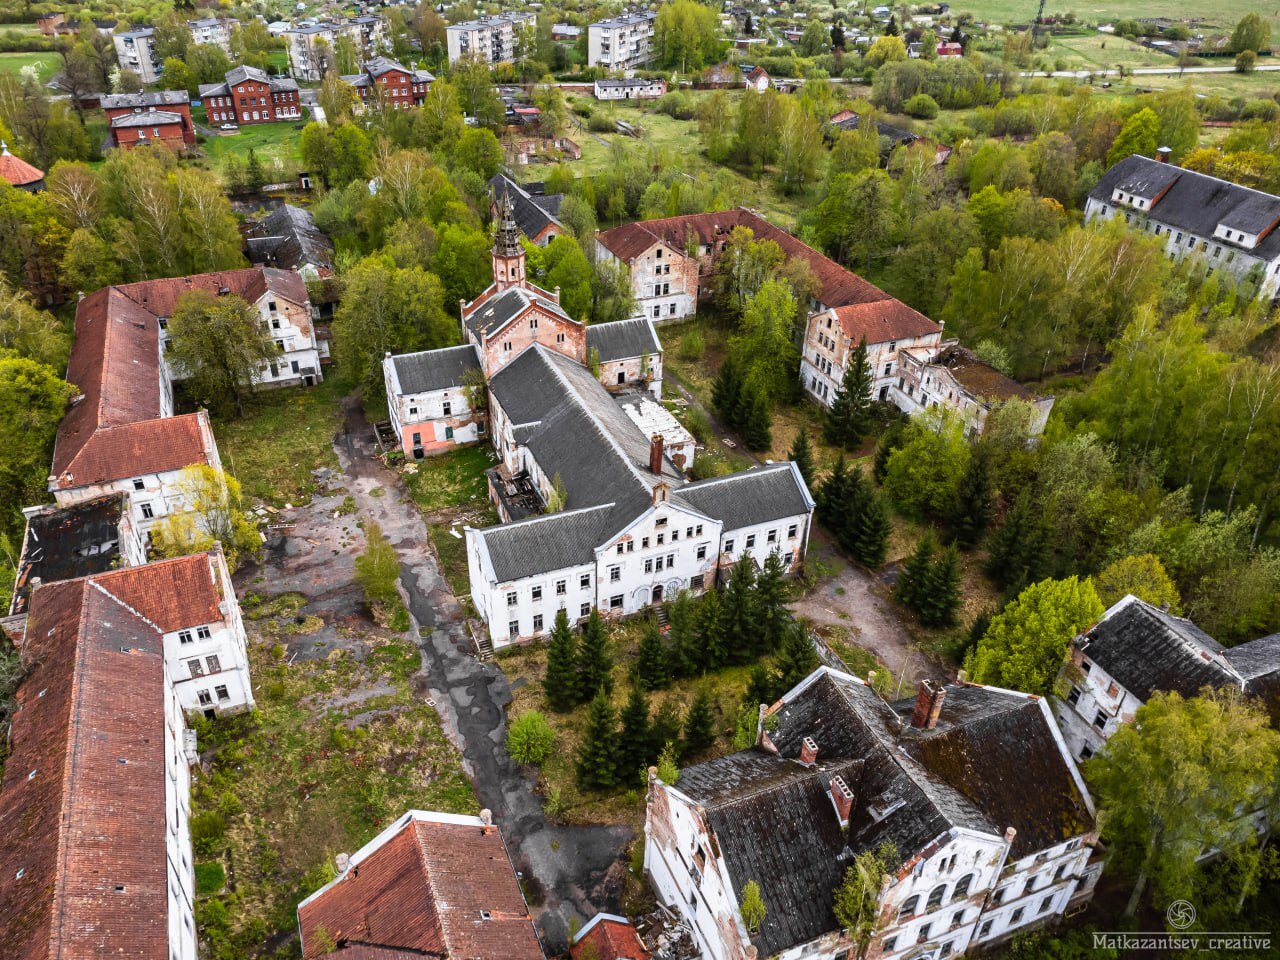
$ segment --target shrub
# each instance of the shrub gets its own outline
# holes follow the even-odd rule
[[[222,863],[215,861],[196,864],[194,869],[197,894],[201,896],[215,894],[221,891],[225,885],[225,873]]]
[[[939,107],[936,101],[926,93],[919,93],[908,99],[903,106],[903,112],[910,116],[927,120],[935,119],[939,112]]]
[[[603,133],[610,133],[616,131],[615,121],[611,118],[601,113],[596,113],[589,116],[587,125],[590,132]]]
[[[594,112],[593,104],[589,100],[579,99],[573,103],[572,109],[574,113],[584,118],[590,118]]]
[[[363,587],[367,601],[371,603],[395,603],[399,597],[396,587],[400,576],[398,557],[394,548],[386,538],[376,523],[369,521],[364,526],[367,543],[365,551],[355,559],[355,579]]]
[[[555,744],[555,733],[543,714],[538,711],[526,711],[513,721],[508,731],[507,744],[509,753],[518,763],[540,765],[550,756]]]
[[[214,854],[225,836],[226,824],[224,816],[216,811],[207,811],[191,818],[190,825],[193,846],[197,854],[204,856],[209,856]]]
[[[683,338],[680,345],[680,355],[682,359],[690,361],[697,361],[703,358],[705,350],[705,338],[700,330],[694,329]]]

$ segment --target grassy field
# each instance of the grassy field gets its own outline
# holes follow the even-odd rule
[[[421,510],[426,513],[483,502],[487,496],[487,480],[484,472],[496,463],[496,456],[487,442],[475,446],[463,447],[419,461],[412,461],[404,467],[405,481],[410,494]]]
[[[509,712],[510,720],[531,709],[543,712],[558,735],[552,756],[542,768],[542,788],[549,814],[570,823],[626,823],[638,832],[643,827],[644,791],[638,770],[634,784],[601,793],[579,791],[576,782],[576,763],[589,708],[584,705],[564,714],[548,710],[542,689],[547,657],[547,644],[533,644],[499,651],[496,661],[512,683],[514,697]],[[676,704],[683,717],[701,685],[705,684],[714,704],[716,743],[705,756],[685,759],[682,765],[731,752],[733,730],[749,680],[750,666],[725,668],[700,680],[679,680],[668,689],[649,695],[651,718],[665,701]],[[634,659],[643,624],[634,621],[610,626],[610,639],[615,663],[613,701],[619,712],[632,692],[626,668]]]
[[[267,172],[269,181],[274,179],[273,171],[287,177],[292,175],[300,161],[300,132],[307,121],[302,120],[295,122],[253,124],[239,128],[239,132],[227,132],[207,137],[201,147],[216,168],[227,155],[236,155],[242,160],[247,160],[249,150],[253,149],[257,158]],[[192,110],[193,118],[197,124],[216,129],[218,125],[209,123],[203,107]]]
[[[1065,69],[1114,69],[1120,66],[1127,68],[1138,67],[1176,67],[1176,59],[1122,37],[1097,33],[1082,37],[1071,37],[1054,40],[1048,53],[1056,60],[1062,59]]]
[[[211,941],[213,960],[262,956],[296,956],[296,903],[333,877],[333,857],[340,852],[353,852],[408,808],[473,814],[478,807],[456,750],[445,738],[436,712],[413,694],[412,679],[421,661],[413,643],[367,635],[348,645],[359,649],[334,650],[326,659],[285,661],[283,647],[267,648],[265,637],[293,626],[290,604],[274,604],[250,631],[258,636],[250,651],[258,708],[253,714],[198,725],[203,762],[193,786],[192,811],[198,866],[206,895],[196,906],[202,937]],[[218,865],[227,879],[226,890],[217,890]]]
[[[40,34],[40,29],[38,25],[34,23],[0,23],[0,35],[8,33],[17,33],[26,36],[34,36]]]
[[[307,503],[315,489],[310,471],[321,466],[337,471],[338,462],[332,446],[332,438],[342,425],[341,400],[351,386],[332,370],[325,381],[315,388],[298,387],[260,393],[254,396],[243,419],[217,418],[214,423],[214,431],[225,468],[239,479],[244,494],[277,505]]]
[[[37,67],[38,77],[42,83],[49,81],[58,71],[60,64],[60,58],[57,53],[3,52],[0,56],[0,73],[18,74],[25,68],[33,65]]]
[[[1079,20],[1095,23],[1133,17],[1181,19],[1203,19],[1208,27],[1228,29],[1247,13],[1256,12],[1270,19],[1273,25],[1280,25],[1280,10],[1248,0],[1227,0],[1205,7],[1191,0],[1147,0],[1139,5],[1127,0],[1097,0],[1082,4],[1070,3],[1065,0],[1057,0],[1046,5],[1046,15],[1074,13]],[[1036,17],[1039,0],[962,0],[951,7],[951,14],[970,13],[978,20],[999,23],[1029,23]]]

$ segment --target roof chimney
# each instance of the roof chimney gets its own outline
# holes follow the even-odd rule
[[[946,693],[944,687],[929,680],[922,680],[919,685],[917,697],[911,720],[911,725],[916,728],[927,729],[933,729],[937,723]]]
[[[836,776],[830,782],[830,793],[842,828],[847,827],[849,823],[853,799],[853,793],[842,776]]]
[[[1017,834],[1017,830],[1012,826],[1008,826],[1004,834],[1005,842],[1011,847],[1013,844]]]
[[[808,767],[813,766],[817,759],[818,749],[816,742],[812,737],[805,737],[802,741],[799,761],[803,766]]]
[[[660,434],[654,434],[651,438],[649,470],[656,475],[661,475],[662,471],[664,448],[664,437]]]
[[[350,867],[350,856],[345,853],[338,853],[335,858],[335,862],[339,880],[347,873]]]
[[[1170,162],[1171,154],[1171,148],[1166,146],[1157,147],[1155,159],[1159,162],[1166,163]]]
[[[486,808],[481,810],[479,816],[482,823],[482,828],[484,835],[488,836],[492,831],[492,811]]]

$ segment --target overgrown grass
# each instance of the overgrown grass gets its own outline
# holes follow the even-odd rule
[[[192,800],[192,816],[225,823],[225,833],[204,839],[203,860],[225,868],[228,892],[204,898],[197,907],[202,935],[213,943],[212,960],[298,955],[294,938],[296,902],[332,878],[334,855],[353,852],[409,808],[473,814],[478,806],[456,750],[445,737],[436,712],[414,696],[410,679],[420,666],[419,651],[412,644],[365,634],[354,645],[364,650],[363,663],[349,650],[335,650],[327,659],[287,661],[259,641],[250,649],[258,709],[251,715],[197,724],[204,763],[197,773]],[[262,944],[277,944],[273,955]]]
[[[429,537],[438,557],[441,572],[455,597],[461,600],[470,597],[470,591],[465,536],[454,537],[451,530],[455,528],[462,534],[463,521],[456,524],[442,523],[427,524]],[[484,515],[466,522],[474,526],[488,526],[499,522],[496,514],[490,507]]]
[[[218,418],[213,425],[224,467],[238,478],[246,495],[280,506],[307,502],[316,490],[311,470],[322,467],[337,471],[339,465],[331,441],[342,425],[341,399],[350,390],[350,385],[332,369],[324,382],[315,387],[294,387],[255,394],[245,416],[239,419]]]
[[[1196,26],[1207,30],[1211,27],[1227,31],[1246,13],[1256,12],[1278,25],[1274,9],[1262,7],[1251,0],[1226,0],[1208,7],[1186,0],[1147,0],[1139,8],[1127,0],[1098,0],[1082,8],[1066,2],[1048,3],[1045,14],[1062,14],[1072,10],[1082,19],[1095,23],[1138,16],[1179,20],[1186,18],[1206,18],[1207,23]],[[1036,6],[1021,0],[965,0],[952,6],[951,13],[953,17],[961,13],[971,13],[978,21],[1028,24],[1036,15]]]
[[[580,791],[576,783],[576,765],[590,706],[582,705],[567,713],[557,713],[548,708],[542,689],[548,651],[545,642],[499,650],[497,660],[505,675],[512,681],[513,701],[509,710],[510,718],[533,709],[543,712],[556,732],[556,742],[551,759],[541,768],[541,787],[549,814],[568,823],[626,823],[639,832],[643,827],[645,789],[640,770],[633,783],[606,792]],[[732,739],[737,716],[748,685],[751,666],[733,666],[697,679],[678,680],[667,690],[649,694],[651,719],[665,700],[673,701],[685,715],[702,685],[706,687],[714,705],[716,742],[708,753],[681,761],[685,765],[733,752]],[[643,625],[635,620],[609,626],[611,647],[615,662],[613,702],[619,712],[632,692],[628,671],[634,659]]]
[[[58,54],[53,52],[2,52],[0,56],[0,73],[19,74],[26,67],[34,65],[37,69],[37,75],[40,82],[45,83],[52,79],[59,69],[61,60]]]
[[[425,514],[448,508],[471,505],[484,500],[487,495],[487,480],[484,472],[496,463],[496,456],[487,442],[472,446],[462,447],[418,461],[411,461],[404,469],[404,479],[410,495]]]

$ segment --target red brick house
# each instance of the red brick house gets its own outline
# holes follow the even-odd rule
[[[404,109],[422,105],[434,79],[433,75],[426,71],[409,69],[394,61],[384,57],[375,57],[364,64],[362,72],[351,75],[344,75],[341,79],[355,89],[362,106],[380,102],[390,109]]]
[[[274,78],[255,68],[240,65],[228,72],[222,84],[202,84],[199,89],[200,97],[204,101],[209,122],[215,125],[230,123],[240,125],[301,119],[298,82],[289,78]]]
[[[191,119],[189,94],[181,89],[131,94],[102,95],[100,104],[111,126],[113,142],[117,148],[128,148],[142,142],[162,141],[178,150],[184,145],[195,145],[196,133]],[[157,122],[152,123],[122,122],[127,118],[146,117]],[[173,117],[177,118],[179,143],[174,144]],[[151,113],[165,116],[148,117]],[[157,126],[159,130],[147,130]],[[139,131],[147,136],[138,136]]]
[[[117,149],[131,149],[139,146],[162,145],[173,151],[181,151],[188,146],[185,134],[189,126],[180,114],[166,111],[149,111],[142,114],[126,114],[111,121],[110,127],[113,144]]]

